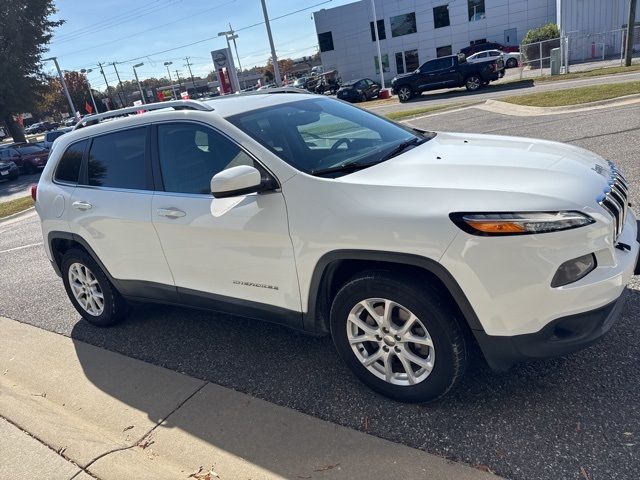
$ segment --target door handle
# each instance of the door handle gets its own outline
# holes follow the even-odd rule
[[[84,201],[76,201],[72,203],[73,207],[79,210],[85,211],[90,209],[92,208],[92,204],[88,202]]]
[[[186,212],[183,211],[173,207],[169,208],[161,208],[157,210],[157,214],[160,216],[169,218],[173,219],[182,217],[186,216]]]

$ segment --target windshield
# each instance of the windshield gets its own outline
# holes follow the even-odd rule
[[[16,147],[22,155],[23,154],[33,154],[42,153],[44,149],[41,147],[33,145],[30,146]]]
[[[319,98],[302,100],[251,111],[231,116],[228,120],[295,168],[306,173],[314,174],[343,165],[367,165],[386,159],[385,155],[405,142],[415,139],[424,140],[431,137],[391,122],[358,108],[335,100]],[[335,171],[333,176],[343,175],[349,171]]]

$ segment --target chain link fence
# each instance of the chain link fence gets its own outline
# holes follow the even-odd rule
[[[627,28],[599,33],[592,33],[570,32],[564,37],[520,46],[521,60],[519,67],[520,78],[531,78],[548,75],[585,71],[598,68],[618,66],[624,65]],[[635,26],[632,59],[633,64],[640,63],[640,26]]]

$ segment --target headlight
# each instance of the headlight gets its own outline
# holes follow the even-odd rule
[[[497,236],[547,233],[577,228],[594,223],[594,219],[582,213],[573,211],[562,211],[558,212],[534,212],[512,213],[455,213],[450,215],[451,220],[460,228],[470,234],[482,236]]]

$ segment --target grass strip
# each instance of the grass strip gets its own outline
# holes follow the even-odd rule
[[[0,202],[0,218],[6,217],[13,214],[26,210],[34,205],[33,199],[29,196],[25,196],[17,199],[4,202]]]
[[[534,93],[525,95],[504,97],[500,99],[501,101],[518,105],[540,107],[552,107],[576,105],[611,99],[634,94],[640,94],[640,81],[598,85],[554,91]]]

